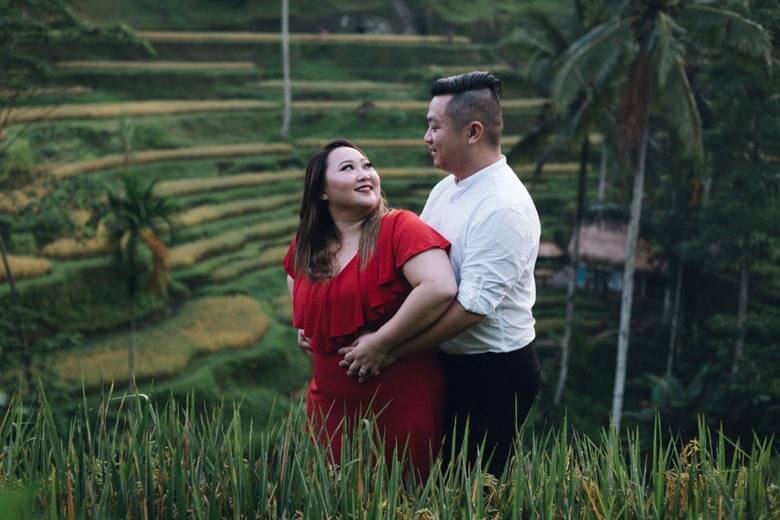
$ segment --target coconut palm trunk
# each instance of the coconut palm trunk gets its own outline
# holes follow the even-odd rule
[[[583,141],[581,147],[576,208],[573,226],[573,248],[571,260],[573,271],[572,277],[568,280],[566,302],[566,320],[564,332],[561,342],[561,360],[558,380],[554,397],[554,406],[559,407],[567,379],[568,371],[571,339],[575,314],[574,302],[576,287],[576,273],[579,260],[579,239],[586,187],[587,171],[590,153],[590,143],[587,137]]]
[[[684,257],[681,257],[678,264],[674,292],[674,299],[672,305],[670,331],[668,351],[666,371],[666,377],[671,376],[673,368],[675,354],[676,342],[679,326],[681,310],[680,312],[681,289],[683,281],[684,263]]]
[[[597,199],[600,203],[604,201],[607,186],[608,164],[608,150],[606,142],[603,142],[601,146],[601,156],[597,197]]]
[[[281,138],[284,140],[288,139],[291,119],[291,89],[289,43],[289,0],[282,0],[282,55],[283,77],[283,94],[284,98],[282,124],[281,131]]]
[[[747,248],[747,240],[743,239],[742,244],[742,253],[740,257],[740,276],[738,306],[737,317],[737,338],[735,344],[734,356],[732,364],[731,373],[736,374],[739,369],[743,356],[746,331],[746,317],[748,304],[749,276],[749,260]]]
[[[615,432],[619,432],[624,398],[628,348],[629,348],[630,324],[631,319],[636,259],[645,177],[648,130],[646,126],[642,130],[639,158],[634,181],[625,257],[621,301],[616,367],[611,417],[611,427]]]

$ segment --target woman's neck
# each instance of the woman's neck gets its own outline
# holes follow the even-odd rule
[[[338,230],[341,237],[341,241],[351,243],[357,238],[359,239],[361,233],[364,217],[358,220],[348,219],[334,219],[334,222]]]

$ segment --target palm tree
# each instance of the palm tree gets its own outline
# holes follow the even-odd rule
[[[604,116],[608,111],[609,96],[604,92],[610,87],[606,76],[591,84],[583,85],[578,95],[566,106],[561,107],[563,114],[554,113],[546,106],[539,115],[535,127],[508,152],[510,159],[520,156],[536,155],[541,151],[536,161],[535,174],[541,174],[545,163],[555,151],[572,142],[579,142],[579,164],[578,185],[572,234],[574,238],[571,264],[575,274],[579,260],[579,231],[583,214],[588,166],[590,162],[590,129],[604,126]],[[569,12],[555,12],[555,17],[542,11],[532,10],[525,14],[523,25],[515,30],[502,43],[503,51],[513,54],[522,53],[529,55],[525,78],[539,96],[549,96],[549,80],[556,66],[571,45],[608,16],[605,2],[595,1],[586,5],[580,0],[575,0]],[[566,297],[565,328],[561,340],[561,359],[557,384],[553,402],[556,408],[560,405],[567,380],[571,340],[575,317],[574,301],[576,286],[575,275],[568,280]],[[546,143],[555,134],[552,144]]]
[[[623,404],[636,253],[644,187],[647,148],[650,131],[648,121],[650,114],[657,115],[680,141],[691,156],[700,162],[703,157],[702,131],[699,112],[686,71],[686,58],[700,48],[709,48],[722,54],[729,53],[743,59],[771,61],[771,37],[762,26],[728,10],[718,8],[703,0],[616,0],[609,3],[613,18],[598,25],[577,41],[567,50],[553,81],[553,98],[559,106],[567,106],[579,96],[583,87],[608,76],[618,76],[621,94],[617,115],[620,159],[635,172],[624,268],[615,380],[610,425],[619,432]]]
[[[135,378],[136,347],[135,343],[136,321],[136,301],[139,291],[139,281],[142,264],[139,254],[139,245],[144,244],[152,253],[152,268],[148,276],[147,288],[165,296],[167,285],[167,261],[168,251],[159,237],[165,224],[169,232],[173,229],[171,218],[174,208],[169,199],[158,197],[154,192],[157,181],[153,180],[145,182],[136,173],[125,173],[122,177],[122,193],[109,193],[105,204],[96,211],[90,222],[92,226],[104,225],[108,233],[108,239],[114,254],[118,270],[125,279],[127,286],[127,293],[131,306],[131,336],[128,352],[128,361],[130,382],[133,393],[138,393]]]

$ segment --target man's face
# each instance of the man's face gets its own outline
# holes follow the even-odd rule
[[[446,108],[448,103],[453,96],[449,95],[434,96],[430,103],[427,118],[428,127],[423,140],[428,145],[435,167],[450,172],[457,168],[461,158],[467,151],[467,142],[463,134],[463,129],[457,128],[457,124],[446,114]]]

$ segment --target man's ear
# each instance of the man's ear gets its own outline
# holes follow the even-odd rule
[[[478,121],[473,121],[466,125],[467,131],[467,140],[468,144],[476,144],[480,142],[484,137],[485,130],[483,124]]]

